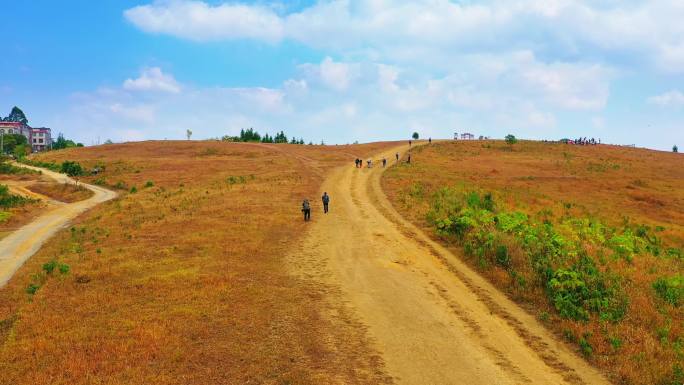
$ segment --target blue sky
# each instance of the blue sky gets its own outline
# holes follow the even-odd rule
[[[261,2],[183,1],[36,1],[5,3],[0,32],[4,54],[0,58],[0,114],[6,115],[14,104],[25,110],[33,126],[47,126],[87,144],[105,140],[180,139],[189,127],[197,139],[236,133],[247,127],[272,133],[279,129],[314,142],[338,143],[406,138],[414,131],[437,138],[467,131],[497,138],[511,133],[524,138],[551,139],[582,136],[601,138],[605,142],[670,150],[673,144],[684,145],[684,15],[682,1],[653,1],[505,0],[471,1],[420,0],[411,2],[372,0]]]

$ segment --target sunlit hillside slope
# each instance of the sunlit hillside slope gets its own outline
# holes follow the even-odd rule
[[[315,222],[319,214],[319,187],[328,169],[392,145],[387,143],[349,146],[312,146],[166,141],[108,145],[55,151],[39,155],[33,161],[78,161],[87,172],[97,167],[101,172],[80,179],[117,190],[119,198],[94,208],[51,240],[21,268],[8,285],[0,289],[0,384],[273,384],[382,383],[386,380],[379,357],[369,349],[364,331],[335,299],[335,293],[324,286],[288,274],[286,254],[297,247],[307,229],[299,209],[303,198],[312,199]]]
[[[510,145],[500,141],[435,142],[413,150],[411,164],[402,163],[388,171],[383,178],[383,188],[399,211],[437,238],[542,320],[589,360],[609,373],[618,384],[680,384],[684,379],[684,189],[684,155],[612,146],[580,146],[534,142],[522,142]]]

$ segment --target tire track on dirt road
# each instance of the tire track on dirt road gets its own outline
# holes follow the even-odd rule
[[[91,190],[95,195],[85,200],[68,204],[64,204],[50,209],[30,223],[22,227],[0,240],[0,287],[4,286],[21,266],[27,260],[40,249],[40,247],[58,231],[63,228],[73,219],[82,213],[98,204],[115,198],[117,193],[97,186],[81,183],[79,184]],[[65,175],[48,170],[19,164],[15,165],[39,171],[59,183],[77,183]]]
[[[350,165],[336,170],[327,178],[321,189],[331,195],[330,214],[315,212],[302,248],[291,258],[294,272],[338,289],[345,307],[365,326],[363,332],[384,361],[384,368],[397,384],[609,384],[608,380],[551,334],[533,317],[524,311],[452,254],[402,218],[389,203],[380,188],[381,167],[357,169]],[[394,153],[408,151],[408,145],[380,153],[374,157],[392,159]]]

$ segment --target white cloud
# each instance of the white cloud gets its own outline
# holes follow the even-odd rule
[[[154,122],[155,118],[155,112],[153,106],[146,105],[126,106],[120,103],[114,103],[109,106],[109,110],[114,113],[135,121],[140,121],[148,123]]]
[[[171,0],[131,8],[124,13],[128,20],[144,31],[167,34],[191,40],[212,40],[250,38],[271,42],[290,39],[337,54],[366,50],[380,56],[377,60],[409,60],[413,62],[433,61],[438,63],[463,52],[532,48],[540,52],[567,54],[586,52],[617,53],[648,61],[661,70],[678,73],[684,72],[684,22],[684,5],[681,1],[659,0],[636,2],[569,0],[493,0],[485,2],[458,3],[447,0],[419,0],[408,2],[396,2],[373,0],[342,0],[320,1],[299,11],[283,14],[260,5],[224,4],[213,6],[201,1]]]
[[[252,6],[237,4],[224,4],[213,6],[201,1],[165,1],[135,7],[125,11],[124,16],[132,23],[146,32],[168,34],[188,39],[201,41],[242,38],[250,38],[268,41],[276,41],[282,38],[282,20],[270,9],[259,6]]]
[[[536,61],[532,53],[525,53],[523,58],[516,64],[522,80],[558,106],[566,109],[583,110],[602,109],[606,104],[609,94],[608,82],[611,76],[611,71],[598,64],[570,63],[553,63],[547,64]]]
[[[349,86],[351,81],[357,77],[359,69],[357,64],[351,63],[335,62],[330,57],[326,57],[319,65],[309,64],[302,65],[301,67],[306,73],[306,74],[311,80],[320,82],[330,88],[339,91],[345,91]]]
[[[648,102],[662,107],[680,107],[684,106],[684,95],[681,91],[673,90],[662,94],[648,98]]]
[[[142,71],[140,77],[133,79],[126,79],[123,84],[123,88],[126,90],[135,91],[159,91],[173,93],[180,93],[181,87],[172,75],[166,74],[163,73],[159,67],[152,67],[151,68],[147,68]]]
[[[397,91],[399,88],[396,82],[398,78],[399,73],[398,69],[392,66],[382,64],[378,64],[378,82],[381,89],[385,91],[390,92]]]

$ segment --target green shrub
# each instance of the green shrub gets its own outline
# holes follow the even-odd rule
[[[11,164],[4,162],[0,161],[0,174],[15,175],[34,174],[38,174],[39,171],[32,170],[27,168],[17,167]]]
[[[588,343],[587,338],[590,336],[586,336],[579,339],[578,343],[580,347],[580,350],[584,356],[588,357],[592,355],[593,351],[593,349],[589,342]]]
[[[84,174],[84,171],[80,164],[76,162],[72,161],[66,161],[62,163],[60,171],[65,174],[71,177],[80,176]]]
[[[30,199],[16,195],[10,194],[8,186],[0,184],[0,208],[7,209],[13,207],[21,206],[25,204],[34,201]]]
[[[58,264],[56,260],[51,260],[50,262],[43,264],[42,268],[47,274],[51,274],[57,266]]]
[[[29,295],[34,295],[40,287],[39,285],[32,283],[31,284],[30,283],[26,289],[25,288],[26,293],[31,294]]]
[[[578,272],[570,270],[558,269],[554,274],[552,278],[548,283],[548,287],[553,304],[556,309],[562,317],[577,320],[587,320],[590,314],[582,307],[583,301],[587,291],[586,284],[582,279]]]
[[[657,295],[666,302],[676,307],[680,306],[684,301],[684,275],[676,275],[671,277],[663,277],[659,278],[653,283],[653,287]]]
[[[511,134],[509,134],[505,136],[505,141],[510,145],[516,144],[518,142],[517,138],[513,135]]]
[[[96,185],[100,186],[104,186],[106,185],[106,181],[104,177],[101,177],[96,179],[92,182]]]
[[[130,193],[137,193],[137,188],[136,186],[132,186],[130,190]]]
[[[628,310],[629,300],[622,286],[622,279],[609,271],[599,270],[594,259],[588,255],[584,243],[590,243],[601,247],[595,248],[611,247],[626,258],[630,258],[644,246],[660,242],[644,225],[633,232],[629,227],[620,234],[595,220],[570,218],[561,220],[557,227],[547,218],[532,218],[521,212],[497,211],[497,205],[492,195],[445,188],[437,191],[432,197],[431,206],[426,218],[435,228],[439,235],[452,238],[462,245],[467,256],[475,258],[481,269],[494,265],[508,269],[514,283],[526,286],[527,282],[524,276],[511,270],[511,257],[509,247],[516,246],[523,252],[534,271],[534,283],[546,289],[549,300],[563,319],[588,320],[591,314],[596,314],[601,320],[615,322],[621,320]],[[506,239],[506,244],[501,243],[501,239]]]
[[[506,268],[510,267],[511,261],[508,251],[508,248],[504,245],[499,245],[496,250],[495,256],[497,264],[501,266]]]
[[[11,212],[4,211],[0,211],[0,223],[6,222],[7,221],[11,218],[12,214]]]
[[[149,180],[145,183],[144,187],[147,188],[149,188],[154,186],[154,182],[150,180]]]
[[[70,266],[68,264],[60,263],[58,268],[60,272],[60,274],[68,274],[70,270]]]
[[[677,248],[668,248],[666,253],[668,257],[678,259],[682,259],[684,258],[684,254],[681,249]]]
[[[609,342],[611,346],[614,350],[618,350],[622,347],[623,341],[618,337],[609,337]]]

